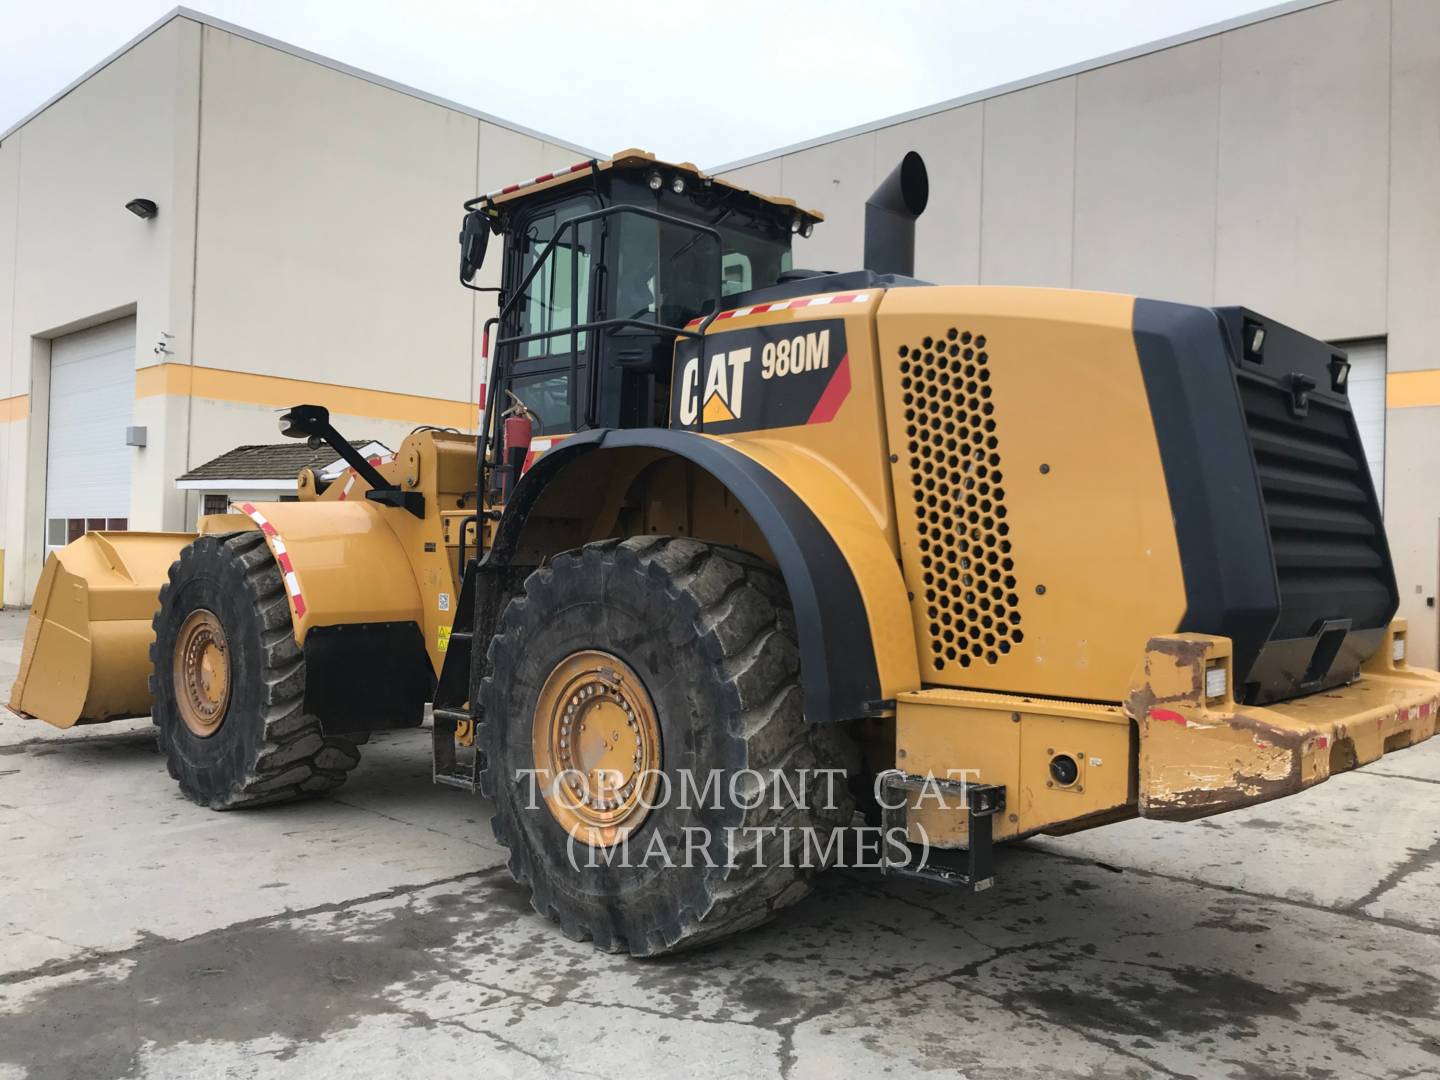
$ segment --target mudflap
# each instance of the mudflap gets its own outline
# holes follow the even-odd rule
[[[1193,633],[1151,638],[1125,707],[1139,727],[1139,811],[1142,817],[1176,820],[1199,818],[1293,794],[1332,776],[1434,736],[1440,707],[1440,673],[1410,667],[1403,661],[1404,620],[1396,620],[1386,631],[1381,646],[1349,685],[1265,706],[1245,706],[1233,701],[1230,640]]]
[[[153,638],[151,622],[170,566],[195,536],[187,533],[91,532],[49,556],[37,586],[24,639],[18,676],[10,692],[9,707],[18,713],[40,719],[60,728],[150,714],[151,709],[149,648]]]

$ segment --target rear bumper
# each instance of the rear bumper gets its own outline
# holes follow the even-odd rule
[[[1179,820],[1203,817],[1299,792],[1346,770],[1423,741],[1435,735],[1440,707],[1440,674],[1392,661],[1395,640],[1405,634],[1404,621],[1396,620],[1357,679],[1345,686],[1266,706],[1241,706],[1231,698],[1230,641],[1198,634],[1152,639],[1126,705],[1139,727],[1138,809],[1142,817]],[[1225,672],[1224,693],[1206,693],[1219,686],[1218,668]]]

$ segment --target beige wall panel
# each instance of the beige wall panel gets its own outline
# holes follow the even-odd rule
[[[785,156],[781,161],[783,190],[771,193],[791,198],[802,207],[820,210],[827,220],[816,227],[810,239],[797,238],[794,249],[796,267],[823,270],[843,270],[857,267],[863,244],[863,203],[875,186],[875,134],[867,133]]]
[[[1388,321],[1388,343],[1390,370],[1440,368],[1440,4],[1432,0],[1394,0],[1392,65]],[[1431,445],[1431,460],[1435,460],[1436,446]]]
[[[540,172],[567,167],[587,159],[586,155],[574,149],[547,142],[542,144],[542,153],[543,167]]]
[[[0,499],[0,547],[6,551],[3,573],[4,602],[9,605],[27,603],[31,595],[26,587],[24,519],[25,515],[24,499],[28,430],[28,421],[20,420],[0,426]]]
[[[134,423],[147,428],[147,447],[135,451],[131,482],[131,528],[139,529],[188,530],[191,519],[185,518],[183,494],[174,488],[174,479],[189,469],[188,444],[192,432],[204,431],[203,427],[196,427],[189,400],[180,396],[162,396],[136,397],[133,410]],[[272,428],[275,415],[271,412]]]
[[[166,299],[169,312],[167,332],[173,336],[163,340],[167,354],[158,354],[152,350],[157,343],[141,337],[137,340],[137,367],[155,361],[189,361],[193,358],[194,282],[200,136],[200,92],[203,28],[199,23],[179,18],[175,23],[182,35],[182,46],[179,51],[177,81],[172,129],[172,167],[174,178],[170,211],[175,221],[170,240],[169,294]]]
[[[985,125],[983,207],[980,274],[983,283],[1062,287],[1070,286],[1074,216],[1074,170],[1076,79],[1067,78],[991,99],[985,103]]]
[[[1220,40],[1210,38],[1078,75],[1075,199],[1074,285],[1079,288],[1128,292],[1164,299],[1208,304],[1213,292],[1217,112]]]
[[[1385,505],[1386,527],[1397,579],[1400,601],[1399,613],[1410,621],[1412,661],[1432,667],[1437,665],[1437,621],[1440,617],[1440,606],[1428,606],[1427,599],[1436,597],[1440,570],[1440,473],[1434,466],[1440,422],[1440,406],[1389,409],[1387,420],[1386,492]]]
[[[983,106],[978,104],[929,115],[875,132],[873,178],[854,195],[861,212],[861,241],[842,270],[860,267],[863,259],[863,203],[873,189],[898,165],[907,151],[918,151],[925,160],[930,183],[929,205],[917,224],[915,263],[916,277],[945,284],[976,284],[980,274],[983,126]]]
[[[206,366],[449,398],[468,398],[473,317],[471,296],[455,281],[460,203],[475,193],[475,119],[207,27],[205,34],[196,301],[195,361]]]
[[[767,160],[718,174],[724,177],[727,181],[750,190],[769,195],[781,195],[783,188],[781,158],[772,158]],[[824,228],[823,224],[816,229]]]
[[[193,468],[240,445],[284,442],[279,433],[275,410],[262,406],[195,398],[190,400],[193,416],[194,435],[190,451]],[[349,440],[378,440],[396,451],[415,425],[411,423],[338,413],[332,414],[332,420]],[[183,397],[155,397],[152,401],[187,402]]]
[[[0,144],[0,398],[27,393],[28,371],[16,374],[13,363],[13,314],[21,150],[21,135],[17,132]]]
[[[31,335],[52,334],[137,305],[137,351],[146,355],[163,332],[174,332],[169,313],[171,249],[175,234],[192,224],[176,194],[175,132],[182,73],[181,51],[194,43],[194,23],[178,19],[164,26],[29,122],[17,135],[21,160],[16,266],[22,268],[14,285],[14,319],[11,346],[16,357],[24,357]],[[140,195],[155,200],[161,212],[148,222],[125,211],[124,203]]]
[[[1389,0],[1343,0],[1229,32],[1222,36],[1216,294],[1219,303],[1242,303],[1327,340],[1385,333],[1389,95]]]
[[[476,175],[478,189],[467,194],[467,198],[532,178],[558,166],[561,162],[547,156],[549,145],[531,137],[501,126],[478,120],[479,130],[478,171]],[[577,156],[571,152],[571,161]]]
[[[478,155],[472,193],[465,198],[497,190],[512,183],[523,181],[580,159],[575,151],[541,142],[511,129],[478,120]],[[474,347],[469,364],[466,399],[477,400],[481,371],[481,346],[485,321],[497,313],[496,293],[476,293],[463,290],[472,298]],[[492,235],[485,264],[474,283],[483,287],[497,287],[501,279],[503,239]],[[462,208],[455,207],[455,230],[457,234]],[[454,257],[458,261],[458,245]]]
[[[10,353],[9,393],[29,393],[29,423],[12,424],[5,459],[3,542],[6,548],[7,597],[13,602],[27,600],[41,567],[45,476],[48,337],[133,312],[137,319],[136,360],[150,360],[158,343],[178,354],[188,338],[190,278],[189,240],[194,222],[195,113],[200,39],[200,26],[184,18],[171,21],[48,107],[5,141],[0,157],[18,156],[18,215],[12,200],[6,228],[15,228],[10,264],[15,276],[3,293],[7,307],[6,347]],[[165,522],[143,491],[156,459],[144,451],[132,451],[132,525],[159,528]],[[146,222],[125,211],[124,203],[139,196],[155,200],[159,216]]]
[[[12,360],[12,317],[17,209],[19,190],[20,137],[18,133],[0,143],[0,399],[28,392],[28,373],[16,377]],[[20,536],[11,539],[9,525],[14,515],[10,507],[10,492],[15,483],[22,484],[27,455],[14,452],[17,444],[12,441],[12,432],[25,426],[23,421],[6,422],[8,407],[0,407],[0,549],[7,552],[0,591],[9,603],[18,603],[22,598]]]

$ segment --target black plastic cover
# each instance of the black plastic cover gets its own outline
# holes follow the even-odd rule
[[[1236,698],[1254,704],[1288,698],[1345,683],[1376,648],[1399,602],[1378,504],[1343,380],[1344,352],[1241,307],[1212,309],[1142,299],[1135,302],[1134,333],[1174,515],[1188,604],[1179,630],[1223,635],[1232,638]]]

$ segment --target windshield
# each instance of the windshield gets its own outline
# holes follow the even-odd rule
[[[713,236],[699,228],[636,214],[620,214],[616,223],[618,234],[614,317],[680,328],[691,318],[715,310],[716,259],[721,256]]]

